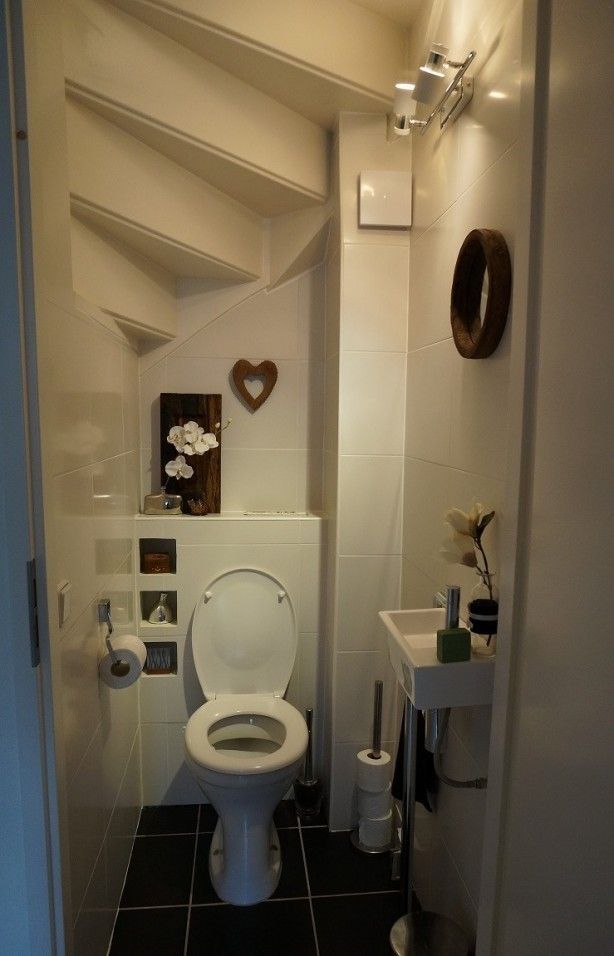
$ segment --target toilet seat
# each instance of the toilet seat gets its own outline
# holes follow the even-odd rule
[[[252,774],[273,772],[289,766],[303,757],[307,746],[307,729],[302,715],[291,705],[282,699],[268,695],[252,694],[220,696],[203,704],[190,718],[186,727],[185,744],[187,753],[195,765],[211,770],[231,774]],[[217,750],[208,737],[213,726],[220,721],[245,715],[251,715],[269,718],[279,723],[286,736],[273,753],[233,754]]]

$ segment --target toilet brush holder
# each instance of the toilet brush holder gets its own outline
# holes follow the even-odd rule
[[[322,786],[320,781],[313,776],[312,735],[313,709],[307,708],[305,717],[308,733],[308,741],[303,775],[294,782],[294,795],[296,810],[299,817],[306,819],[317,816],[321,809],[322,795]]]

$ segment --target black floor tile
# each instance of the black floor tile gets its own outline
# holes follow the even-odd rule
[[[109,956],[165,956],[180,956],[183,952],[186,930],[188,911],[188,907],[136,910],[119,910]]]
[[[142,906],[169,906],[189,903],[189,899],[193,864],[195,836],[152,836],[136,838],[133,850],[120,907]]]
[[[274,817],[274,822],[277,828],[297,827],[298,824],[293,800],[285,800],[280,803],[275,812]],[[217,814],[213,807],[209,804],[203,804],[201,807],[201,812],[199,828],[199,832],[214,832],[217,821]]]
[[[344,896],[314,899],[313,906],[320,956],[340,956],[343,952],[355,956],[390,956],[389,932],[393,924],[403,911],[402,900],[400,893],[386,893],[360,896]]]
[[[318,828],[302,830],[310,885],[312,895],[325,895],[339,893],[355,893],[396,889],[399,885],[392,882],[390,878],[390,857],[387,853],[380,856],[371,856],[361,853],[350,844],[349,833],[329,833],[328,829]]]
[[[192,902],[200,904],[211,903],[218,903],[219,899],[212,887],[209,875],[209,852],[212,839],[212,833],[199,833],[194,874],[194,881],[192,895]]]
[[[298,826],[298,824],[294,802],[293,800],[284,800],[278,805],[273,818],[275,825],[278,829],[283,828],[293,828]]]
[[[208,832],[212,833],[215,829],[217,822],[218,816],[215,810],[211,804],[202,804],[201,807],[199,828],[199,832]]]
[[[302,896],[307,896],[307,886],[300,837],[298,830],[287,829],[278,831],[280,843],[282,866],[279,884],[272,898],[284,898]]]
[[[303,897],[307,895],[307,888],[299,834],[298,830],[286,829],[278,831],[282,861],[282,867],[279,885],[272,898],[284,898]],[[212,834],[199,834],[192,900],[194,904],[218,903],[219,901],[210,881],[208,860]]]
[[[318,814],[308,817],[299,816],[300,827],[306,827],[327,826],[327,821],[323,809]]]
[[[137,834],[141,835],[154,834],[158,835],[165,834],[183,834],[196,832],[198,816],[198,805],[175,805],[171,806],[144,806],[142,809]]]
[[[315,956],[316,952],[308,900],[291,900],[276,902],[268,902],[250,907],[228,907],[222,906],[192,907],[189,933],[188,956],[201,956],[206,952],[207,956],[291,956]]]

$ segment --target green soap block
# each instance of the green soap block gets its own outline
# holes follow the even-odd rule
[[[466,661],[470,659],[471,655],[471,636],[469,631],[465,628],[456,627],[456,628],[441,629],[437,633],[437,657],[439,662],[444,663]]]

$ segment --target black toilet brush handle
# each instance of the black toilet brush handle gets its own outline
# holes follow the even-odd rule
[[[311,781],[313,777],[312,746],[312,732],[313,712],[313,708],[307,708],[305,714],[305,719],[307,727],[308,736],[308,740],[305,760],[304,777],[305,781]]]

